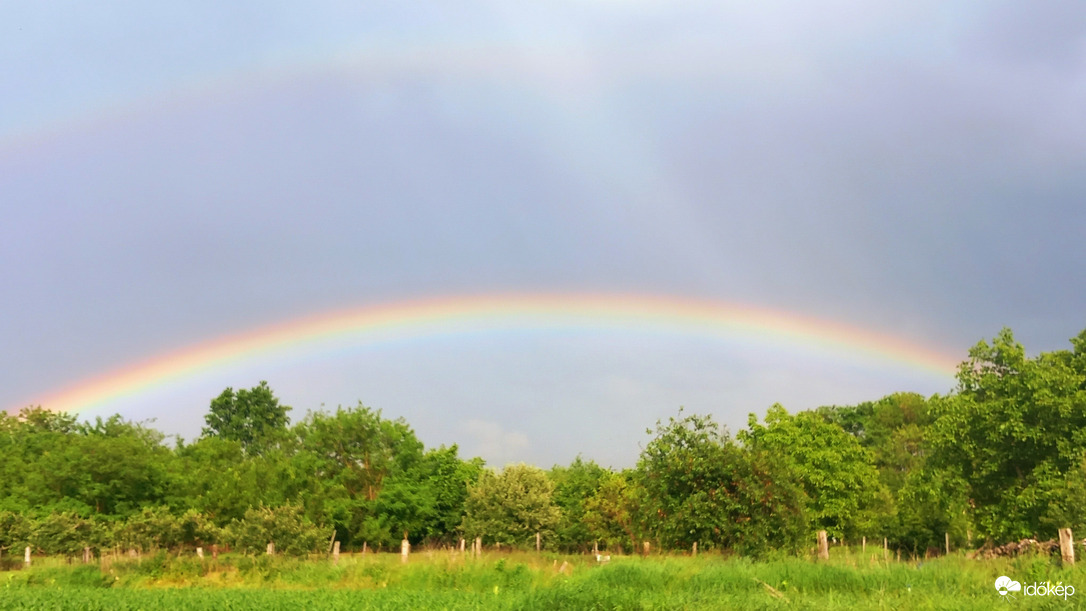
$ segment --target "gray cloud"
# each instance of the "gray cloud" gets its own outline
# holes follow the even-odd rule
[[[302,14],[260,5],[112,8],[77,7],[50,25],[42,8],[24,7],[0,21],[0,90],[21,92],[0,102],[0,280],[1,400],[6,406],[65,384],[196,342],[325,310],[440,294],[527,290],[666,293],[756,304],[871,328],[957,352],[1009,324],[1032,351],[1062,348],[1082,327],[1086,176],[1086,74],[1081,9],[1070,3],[921,3],[877,7],[862,3],[577,3],[527,7],[473,3],[458,9],[318,3]],[[524,414],[599,411],[591,426],[610,426],[615,449],[599,457],[621,463],[642,429],[680,404],[728,413],[732,426],[775,399],[804,407],[804,396],[837,402],[881,391],[874,379],[824,369],[684,353],[684,344],[662,350],[685,354],[689,375],[646,357],[656,370],[606,349],[550,350],[528,342],[521,368],[557,370],[552,382],[570,390],[548,404],[548,379],[516,381],[515,368],[489,379],[492,355],[438,359],[417,375],[447,379],[432,392],[387,383],[373,398],[404,413],[436,442],[455,427],[438,415],[442,396],[458,395],[457,413],[515,432]],[[301,407],[369,398],[372,385],[329,374],[324,395],[284,369],[284,389]],[[574,456],[585,437],[563,441],[539,420],[525,452],[543,462]],[[612,366],[567,370],[562,363],[587,353]],[[449,367],[478,384],[469,394],[439,373]],[[886,393],[913,382],[933,393],[942,386],[891,376]],[[700,386],[725,365],[740,373]],[[499,361],[518,350],[502,346]]]

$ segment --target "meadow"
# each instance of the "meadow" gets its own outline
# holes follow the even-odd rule
[[[0,609],[408,609],[988,609],[1003,602],[1040,609],[1086,609],[1081,592],[1066,598],[1017,595],[1006,600],[994,589],[995,578],[1006,574],[1024,585],[1045,581],[1086,587],[1086,569],[1062,566],[1049,556],[1025,556],[1013,559],[973,560],[959,554],[922,561],[886,561],[880,555],[837,547],[828,563],[793,557],[762,561],[706,554],[698,556],[613,557],[609,563],[597,564],[593,556],[487,552],[479,560],[439,551],[415,553],[405,566],[395,554],[344,555],[337,566],[326,558],[299,559],[225,554],[215,560],[165,554],[87,564],[70,564],[59,558],[37,559],[31,568],[0,571]]]

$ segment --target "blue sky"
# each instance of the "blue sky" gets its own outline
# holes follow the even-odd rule
[[[425,297],[515,291],[647,293],[751,304],[890,334],[964,358],[967,347],[1009,325],[1031,352],[1059,349],[1086,326],[1086,211],[1086,11],[1075,2],[719,3],[584,1],[511,6],[506,3],[209,3],[0,3],[0,320],[0,405],[16,407],[61,388],[203,341],[321,312]],[[448,338],[303,355],[273,354],[105,407],[192,438],[210,399],[226,386],[248,387],[265,378],[300,417],[307,409],[362,402],[408,420],[428,444],[454,443],[491,461],[567,462],[578,453],[619,467],[634,462],[646,428],[683,405],[737,427],[776,400],[793,410],[872,399],[894,391],[945,392],[954,382],[890,366],[861,367],[803,351],[638,334],[586,333],[555,337],[526,332]]]

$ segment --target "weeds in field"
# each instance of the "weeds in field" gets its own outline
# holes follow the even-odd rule
[[[865,555],[840,549],[829,563],[797,558],[755,562],[706,554],[698,557],[616,557],[608,564],[598,566],[593,557],[521,553],[489,554],[477,560],[444,553],[416,554],[406,566],[392,554],[345,555],[337,566],[326,558],[296,559],[278,557],[221,555],[217,560],[159,555],[92,565],[71,565],[49,559],[25,570],[0,572],[0,608],[159,609],[267,608],[348,609],[369,608],[528,609],[987,609],[1000,600],[992,584],[999,575],[1009,575],[1025,583],[1046,581],[1080,585],[1086,597],[1086,569],[1062,567],[1048,556],[1031,556],[1008,560],[976,561],[957,555],[927,561],[885,562],[877,555]],[[1034,600],[1030,607],[1086,608],[1074,597],[1067,600]]]

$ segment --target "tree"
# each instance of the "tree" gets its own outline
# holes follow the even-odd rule
[[[567,551],[589,549],[594,538],[586,521],[586,503],[597,491],[602,482],[610,472],[591,461],[585,461],[579,456],[567,467],[554,466],[548,476],[555,485],[553,497],[562,514],[555,533],[556,546]]]
[[[205,417],[206,426],[203,430],[203,436],[212,436],[239,441],[247,454],[260,454],[281,440],[285,435],[289,421],[287,413],[292,408],[281,405],[265,381],[261,381],[259,385],[248,390],[241,389],[236,392],[229,387],[211,402],[209,413]]]
[[[1068,486],[1074,486],[1086,453],[1086,341],[1086,331],[1071,342],[1075,350],[1044,353],[1029,359],[1009,329],[1003,329],[990,344],[982,340],[970,350],[970,358],[959,366],[957,393],[932,403],[934,418],[931,434],[932,464],[962,481],[974,512],[976,530],[982,537],[997,542],[1032,536],[1048,537],[1061,516],[1082,515],[1071,507],[1074,495],[1068,493]],[[1074,521],[1081,527],[1082,517]]]
[[[763,555],[774,549],[796,550],[805,538],[804,493],[796,484],[794,475],[775,460],[774,456],[757,448],[740,448],[711,417],[694,415],[683,417],[680,409],[680,419],[670,418],[667,424],[658,422],[654,439],[644,448],[635,471],[644,492],[640,508],[642,528],[653,535],[663,547],[687,549],[696,541],[704,548],[714,547],[751,555]]]
[[[176,457],[172,478],[171,503],[173,507],[181,509],[193,509],[208,517],[217,526],[225,526],[233,520],[242,518],[246,510],[255,505],[268,504],[272,499],[267,498],[267,491],[262,482],[272,478],[263,475],[268,466],[266,457],[247,457],[239,441],[213,437],[204,437],[191,444],[179,444],[175,451]]]
[[[453,542],[454,537],[459,533],[465,513],[465,506],[469,488],[476,483],[484,470],[483,459],[476,458],[466,461],[459,458],[457,445],[427,451],[418,470],[418,478],[428,490],[428,496],[433,501],[430,516],[418,534],[423,540]]]
[[[169,464],[175,456],[163,444],[163,437],[160,432],[137,423],[125,421],[118,414],[106,419],[97,418],[94,423],[79,426],[80,435],[73,435],[69,441],[76,456],[72,457],[76,471],[82,474],[80,485],[73,496],[83,502],[97,513],[113,515],[127,515],[137,511],[142,506],[161,503],[167,493]]]
[[[390,544],[399,541],[404,531],[423,534],[434,500],[419,482],[423,459],[423,445],[403,419],[384,419],[380,410],[373,410],[359,403],[356,408],[346,409],[339,407],[334,414],[312,412],[294,429],[301,446],[296,460],[303,462],[319,484],[319,489],[313,492],[311,515],[320,515],[321,521],[333,524],[344,541],[354,538],[371,543]],[[385,491],[390,491],[387,498],[380,498]]]
[[[895,393],[873,402],[865,402],[855,406],[818,408],[817,413],[829,422],[836,424],[856,438],[862,447],[868,449],[882,481],[893,494],[900,489],[909,473],[923,465],[925,460],[924,435],[931,421],[927,400],[921,395],[914,393]]]
[[[95,523],[73,512],[55,512],[44,515],[34,522],[30,536],[32,545],[48,555],[62,555],[70,558],[77,556],[82,553],[84,547],[92,546],[95,540],[93,529]]]
[[[837,426],[831,424],[814,412],[801,412],[792,416],[778,403],[768,409],[762,426],[754,415],[750,415],[749,430],[740,434],[741,440],[750,447],[778,457],[787,462],[806,492],[811,532],[824,529],[832,536],[853,538],[871,533],[878,521],[879,515],[887,511],[889,498],[879,479],[869,454],[856,439]]]
[[[499,543],[516,547],[526,547],[533,542],[537,532],[549,538],[560,519],[560,513],[552,498],[554,487],[542,469],[522,464],[506,466],[500,473],[484,471],[478,481],[469,491],[465,509],[464,532],[470,537],[482,537],[486,543]]]
[[[972,514],[966,493],[967,486],[953,471],[926,466],[910,472],[896,495],[896,513],[888,528],[888,536],[895,547],[911,550],[915,555],[931,547],[941,548],[944,544],[944,539],[948,534],[956,547],[967,543]]]
[[[0,552],[7,553],[11,550],[18,549],[27,545],[31,534],[31,523],[23,514],[9,511],[0,510]]]
[[[236,549],[248,554],[257,554],[266,552],[268,543],[273,543],[277,552],[298,556],[321,550],[327,543],[328,534],[309,521],[300,507],[290,505],[274,508],[256,508],[247,510],[243,518],[232,522],[222,535]]]
[[[183,537],[181,521],[166,508],[161,506],[157,507],[147,506],[138,513],[128,517],[116,533],[116,542],[124,548],[145,551],[176,548],[180,546]]]
[[[943,398],[933,397],[930,401],[915,393],[895,393],[873,402],[865,402],[856,406],[819,408],[818,412],[826,421],[837,424],[855,437],[862,447],[868,450],[882,482],[892,498],[892,505],[884,515],[878,531],[889,538],[892,545],[919,553],[931,547],[942,547],[947,533],[958,546],[967,542],[971,516],[963,482],[952,473],[929,465],[929,440],[932,418],[931,405]]]
[[[607,471],[599,482],[597,490],[584,502],[584,523],[591,537],[601,544],[601,549],[632,551],[636,550],[639,538],[637,522],[637,511],[645,492],[633,481],[631,472],[618,473]]]

